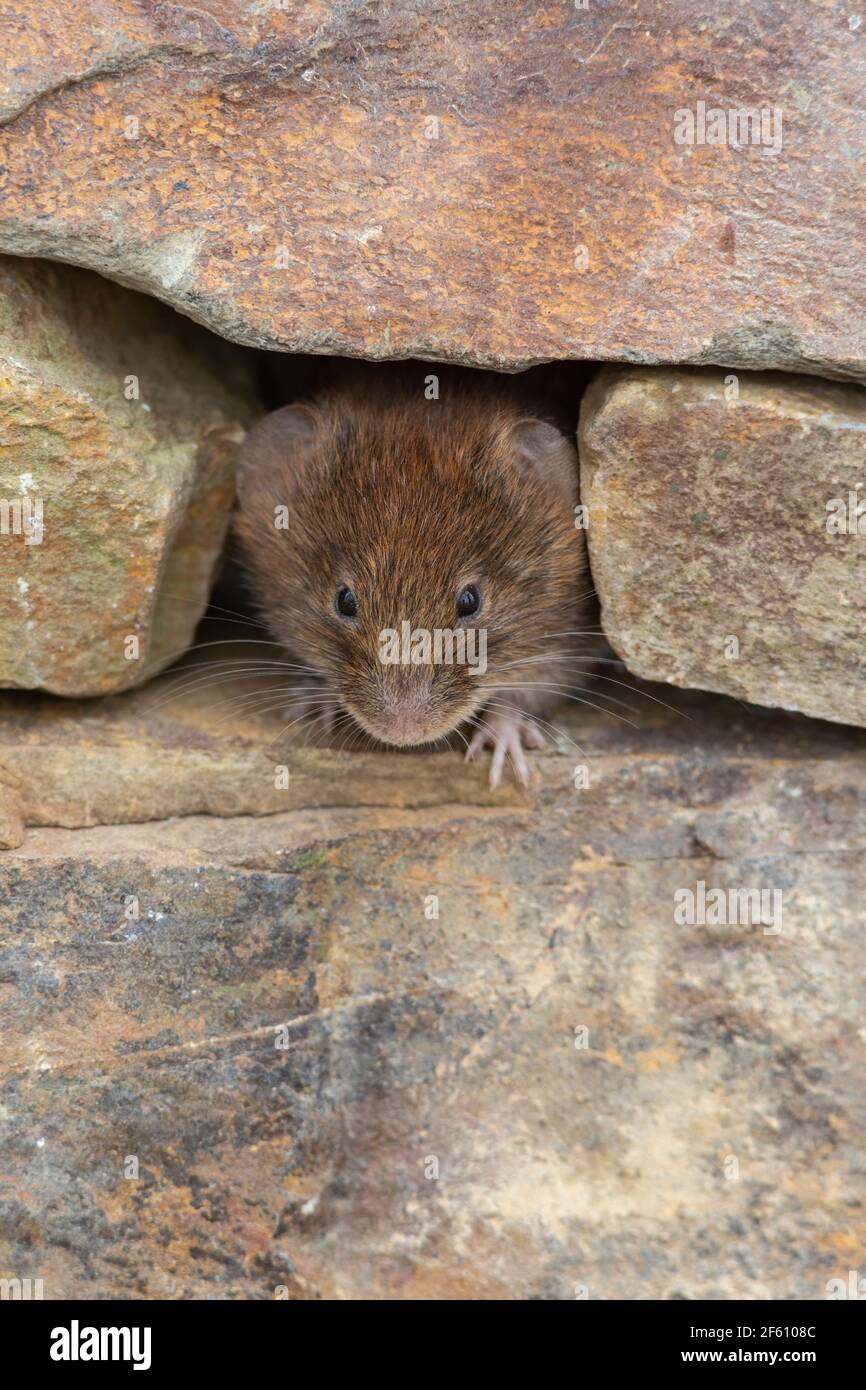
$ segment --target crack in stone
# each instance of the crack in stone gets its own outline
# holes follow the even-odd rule
[[[144,1047],[118,1054],[108,1052],[102,1060],[107,1071],[131,1061],[162,1061],[182,1053],[193,1053],[215,1047],[230,1046],[234,1042],[253,1041],[272,1037],[278,1029],[297,1027],[351,1014],[363,1008],[378,1004],[443,995],[449,992],[446,988],[405,990],[394,993],[385,992],[360,995],[342,1004],[320,1009],[288,1019],[277,1018],[275,1022],[225,1035],[213,1035],[200,1039],[193,1039],[152,1049]],[[0,1075],[8,1077],[41,1071],[41,1060],[31,1066],[0,1071]],[[66,1063],[59,1063],[52,1071],[70,1073]],[[280,1052],[291,1050],[280,1048]]]

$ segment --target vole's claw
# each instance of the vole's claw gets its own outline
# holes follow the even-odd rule
[[[523,748],[542,748],[546,740],[532,721],[518,711],[492,711],[481,715],[482,722],[473,735],[466,752],[466,761],[472,760],[481,749],[489,748],[493,750],[490,771],[490,786],[495,789],[500,784],[506,756],[510,759],[518,782],[526,787],[530,779],[530,770]]]

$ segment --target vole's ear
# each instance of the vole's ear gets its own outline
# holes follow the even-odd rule
[[[271,489],[277,478],[290,492],[303,476],[319,441],[321,424],[318,414],[313,408],[305,405],[290,405],[277,410],[260,419],[246,435],[239,451],[237,471],[237,492],[242,505],[250,498],[257,485],[267,484]]]
[[[516,467],[522,476],[555,486],[571,509],[578,501],[578,459],[575,444],[552,424],[540,419],[526,418],[511,426],[508,438],[508,446]]]

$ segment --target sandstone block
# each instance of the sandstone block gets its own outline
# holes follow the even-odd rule
[[[37,805],[23,845],[0,856],[0,1272],[44,1280],[44,1299],[274,1299],[277,1288],[296,1298],[574,1300],[578,1285],[593,1299],[823,1299],[829,1282],[864,1266],[862,905],[866,891],[866,732],[770,715],[760,720],[722,698],[670,691],[671,711],[632,692],[633,724],[585,708],[563,712],[564,729],[587,750],[591,786],[575,791],[573,749],[539,753],[533,805],[491,805],[482,769],[463,769],[458,752],[373,758],[334,752],[331,767],[300,746],[290,759],[306,789],[257,818],[248,724],[228,726],[209,695],[159,717],[176,762],[167,812],[186,819],[99,825],[69,794],[62,822]],[[118,695],[62,729],[63,744],[81,765],[80,788],[95,786],[104,758],[116,767],[114,814],[126,820],[150,731],[139,690]],[[677,924],[674,903],[699,885],[729,891],[767,887],[782,894],[777,932],[749,922]],[[58,746],[56,701],[0,700],[0,763],[19,746]],[[183,752],[194,731],[218,767],[203,795],[200,768]],[[327,785],[327,801],[316,802],[313,772]]]
[[[0,261],[0,685],[45,690],[65,695],[107,693],[141,682],[180,653],[190,641],[207,599],[232,504],[234,452],[257,405],[247,366],[234,349],[155,302],[79,269],[6,257]]]
[[[125,0],[96,0],[78,9],[54,0],[19,0],[5,24],[6,71],[0,77],[0,249],[81,263],[161,297],[228,337],[261,347],[391,358],[416,355],[510,369],[551,358],[703,362],[846,375],[865,370],[862,94],[866,80],[866,46],[858,15],[832,5],[638,0],[622,5],[469,0],[444,5],[392,0],[385,4],[298,0],[292,3],[131,5]]]
[[[614,369],[601,372],[582,403],[580,433],[582,499],[589,509],[589,549],[606,635],[635,675],[731,694],[746,700],[852,724],[866,725],[866,394],[861,388],[811,382],[773,374],[726,374],[717,370]]]

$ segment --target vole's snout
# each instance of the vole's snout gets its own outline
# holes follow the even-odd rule
[[[347,706],[359,724],[379,741],[396,746],[413,746],[432,741],[449,731],[448,720],[434,695],[434,677],[426,669],[397,667],[388,669],[366,688],[363,699],[347,701]]]
[[[378,736],[388,742],[399,745],[410,745],[422,743],[431,736],[431,708],[429,691],[416,686],[411,688],[386,689],[382,694]]]
[[[430,736],[431,718],[430,699],[421,692],[399,692],[386,692],[382,699],[381,737],[391,744],[421,744]]]

